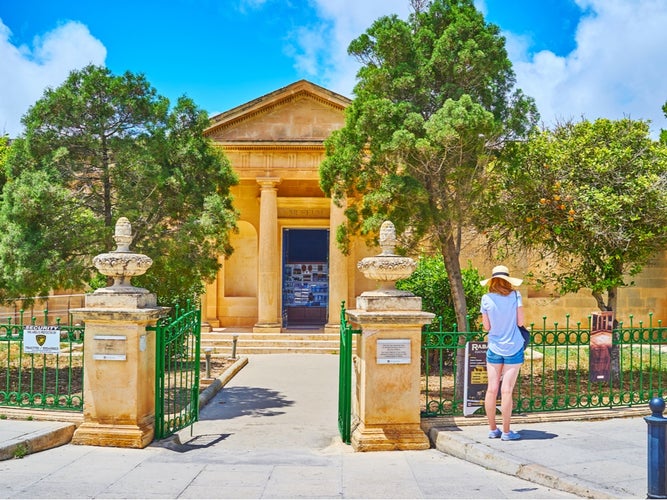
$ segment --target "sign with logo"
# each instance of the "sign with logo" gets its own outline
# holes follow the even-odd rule
[[[23,333],[23,349],[25,353],[34,354],[58,354],[60,350],[60,329],[56,326],[41,326],[30,325],[24,326]]]

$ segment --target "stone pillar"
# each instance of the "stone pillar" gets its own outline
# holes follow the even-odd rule
[[[354,328],[363,330],[357,341],[356,386],[358,424],[351,434],[351,443],[355,451],[411,450],[428,449],[431,443],[420,427],[420,378],[421,332],[422,326],[431,322],[435,314],[421,311],[421,298],[395,288],[395,280],[410,276],[416,265],[412,259],[393,254],[394,237],[383,233],[394,231],[392,223],[384,222],[380,234],[380,241],[383,251],[379,256],[362,259],[357,266],[367,277],[377,280],[380,285],[378,290],[363,293],[357,298],[356,309],[347,311],[347,315]]]
[[[329,290],[328,313],[328,320],[325,326],[325,331],[330,332],[338,332],[340,328],[341,301],[347,301],[348,293],[348,281],[347,258],[339,248],[336,242],[336,233],[337,227],[345,221],[345,217],[344,213],[345,207],[339,207],[334,203],[332,198],[330,209],[329,244]]]
[[[84,308],[72,310],[76,318],[85,321],[84,346],[84,420],[74,433],[72,443],[86,445],[143,448],[154,439],[155,386],[155,333],[146,331],[146,327],[154,325],[159,318],[167,314],[168,308],[156,307],[156,296],[143,289],[130,285],[131,276],[143,274],[153,262],[147,256],[130,252],[131,228],[128,219],[122,218],[117,222],[115,239],[118,245],[117,251],[99,255],[92,261],[102,274],[114,277],[115,283],[110,287],[100,289],[86,296]]]
[[[281,332],[281,327],[279,308],[280,286],[280,248],[278,235],[277,214],[277,186],[281,180],[277,177],[258,177],[257,181],[261,187],[260,198],[259,258],[258,263],[258,320],[253,330],[257,332]]]
[[[156,307],[154,294],[136,293],[100,294],[96,292],[87,296],[85,308],[76,310],[75,314],[85,322],[84,351],[84,420],[74,433],[72,443],[84,445],[143,448],[152,442],[154,434],[155,388],[155,332],[148,332],[145,327],[155,325],[158,318],[166,314],[166,308]]]
[[[218,311],[218,290],[224,286],[224,273],[222,267],[218,272],[215,280],[211,283],[205,284],[205,292],[201,299],[202,323],[202,332],[210,332],[212,328],[216,328],[220,326],[220,322],[217,315]]]
[[[358,300],[356,310],[346,311],[352,326],[363,331],[357,339],[357,351],[358,361],[356,365],[358,425],[352,433],[351,443],[355,451],[416,450],[430,448],[430,441],[420,427],[420,379],[421,331],[423,325],[430,323],[434,315],[420,310],[396,310],[377,311],[360,308]]]

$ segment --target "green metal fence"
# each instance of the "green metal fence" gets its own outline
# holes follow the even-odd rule
[[[171,316],[159,320],[156,326],[147,328],[156,332],[156,380],[155,439],[161,439],[197,422],[199,415],[200,346],[201,326],[201,311],[188,303],[185,308],[175,307]]]
[[[532,325],[532,339],[514,392],[514,412],[521,413],[582,409],[624,407],[648,403],[653,396],[663,396],[667,391],[667,330],[659,321],[655,326],[651,316],[647,325],[641,323],[635,324],[632,317],[628,326],[621,323],[612,331],[609,371],[604,380],[598,381],[591,377],[590,343],[591,319],[584,325],[577,323],[572,325],[567,317],[564,326],[557,323],[549,325],[544,317],[542,325]],[[483,332],[458,332],[444,331],[441,326],[424,331],[422,338],[422,392],[421,413],[425,417],[463,414],[462,380],[457,380],[457,353],[464,349],[467,341],[484,341]]]
[[[344,443],[349,444],[351,436],[351,407],[352,385],[352,358],[353,344],[352,335],[361,333],[361,330],[352,329],[346,319],[345,312],[345,302],[343,301],[341,305],[340,328],[339,372],[339,390],[338,413],[338,425],[341,438]]]
[[[20,311],[17,321],[8,318],[6,323],[0,324],[0,406],[56,410],[83,411],[83,347],[84,325],[73,325],[71,314],[67,325],[62,324],[58,318],[53,325],[48,325],[49,311],[44,309],[40,326],[35,316],[24,324],[24,312]],[[24,343],[24,334],[27,330],[29,340],[37,337],[29,333],[42,326],[50,326],[49,335],[57,336],[50,352],[46,353],[25,352],[32,350],[32,346]]]

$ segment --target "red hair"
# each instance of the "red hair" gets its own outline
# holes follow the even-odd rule
[[[501,278],[495,277],[490,280],[489,287],[489,291],[495,293],[506,296],[510,294],[514,290],[512,285],[506,280]]]

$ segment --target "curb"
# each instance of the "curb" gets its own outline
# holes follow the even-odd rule
[[[521,478],[530,482],[576,495],[583,498],[625,498],[619,491],[617,497],[607,489],[603,489],[594,484],[535,463],[528,463],[506,452],[499,453],[494,449],[479,442],[457,434],[455,429],[444,429],[432,428],[427,435],[438,451],[492,470]]]
[[[6,441],[0,448],[0,460],[6,460],[14,458],[22,458],[23,456],[64,445],[70,442],[77,426],[72,423],[54,423],[50,428],[38,430],[26,433],[19,437]]]
[[[206,388],[201,393],[199,396],[199,409],[203,408],[244,366],[248,363],[248,357],[244,357],[238,359],[233,365],[229,367]]]
[[[50,421],[59,417],[77,422],[69,422],[55,421],[50,425],[38,430],[29,431],[16,438],[10,439],[0,444],[0,461],[21,457],[70,443],[77,426],[81,422],[82,416],[78,414],[68,414],[53,412],[49,413],[43,412],[32,412],[31,414],[42,418],[38,420]],[[248,362],[248,358],[240,358],[231,366],[224,371],[220,376],[199,395],[199,405],[200,409],[209,402],[211,398],[231,380]],[[26,412],[14,412],[12,415],[25,418]]]

